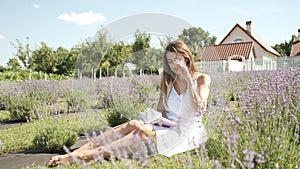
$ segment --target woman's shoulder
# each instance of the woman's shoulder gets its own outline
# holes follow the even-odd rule
[[[193,77],[193,79],[199,81],[199,80],[201,81],[205,80],[203,81],[209,81],[210,84],[211,79],[209,75],[204,73],[196,72]]]

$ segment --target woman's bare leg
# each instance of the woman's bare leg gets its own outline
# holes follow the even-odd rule
[[[129,122],[124,123],[106,131],[87,143],[75,150],[75,152],[89,150],[95,149],[96,148],[102,146],[107,143],[110,143],[123,137],[127,135],[138,128],[139,128],[140,125],[133,121],[129,121]]]
[[[154,131],[152,126],[150,125],[142,125],[137,128],[137,129],[132,131],[126,135],[108,144],[92,149],[87,150],[75,151],[69,154],[64,155],[60,155],[52,157],[51,160],[57,161],[61,164],[68,165],[76,161],[76,158],[87,161],[89,160],[96,159],[102,159],[109,158],[111,154],[112,154],[117,157],[127,157],[128,154],[133,153],[138,153],[141,155],[146,155],[144,154],[147,151],[145,145],[143,144],[145,140],[149,137],[149,133],[151,138],[155,136],[155,131]],[[138,152],[133,150],[132,148],[138,148]]]

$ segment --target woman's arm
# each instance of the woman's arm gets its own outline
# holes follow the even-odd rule
[[[190,74],[187,74],[187,78],[189,97],[190,97],[192,110],[194,112],[201,112],[206,110],[207,105],[207,101],[209,93],[210,85],[210,78],[207,74],[203,74],[197,75],[196,79],[197,83],[197,90],[196,88],[193,80]]]
[[[186,77],[186,81],[188,86],[187,87],[188,92],[191,106],[192,110],[192,112],[198,112],[200,109],[201,98],[200,98],[197,90],[195,86],[194,81],[190,73],[187,73]]]
[[[200,99],[200,110],[205,111],[207,107],[207,102],[210,90],[211,79],[209,75],[205,74],[200,74],[202,75],[198,76],[197,81],[198,91]]]
[[[163,98],[163,94],[161,90],[160,94],[159,99],[157,106],[157,111],[161,112],[163,117],[167,118],[164,105]]]

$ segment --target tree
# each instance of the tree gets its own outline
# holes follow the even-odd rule
[[[120,42],[115,44],[111,47],[103,58],[101,67],[105,69],[106,68],[109,66],[110,68],[110,74],[115,72],[116,69],[118,69],[118,71],[122,71],[127,58],[132,54],[132,48],[130,45],[126,44],[122,41]]]
[[[166,46],[170,43],[176,39],[176,38],[166,35],[164,38],[158,38],[159,40],[160,45],[164,50]]]
[[[57,70],[56,66],[57,64],[58,58],[55,52],[52,48],[48,47],[46,43],[45,42],[41,42],[41,46],[40,48],[33,51],[32,54],[32,55],[29,61],[29,67],[33,69],[35,71],[41,71],[47,73],[55,73]]]
[[[181,34],[177,37],[184,42],[190,49],[192,53],[195,57],[200,55],[203,48],[204,47],[210,45],[214,45],[216,42],[217,38],[214,36],[210,36],[210,34],[208,31],[204,31],[202,28],[198,27],[191,27],[191,28],[183,30],[182,34]]]
[[[7,69],[4,67],[0,65],[0,72],[5,72]]]
[[[162,61],[163,53],[163,49],[160,49],[150,48],[146,50],[145,61],[146,74],[151,74],[153,73],[158,74],[158,69],[162,67]]]
[[[25,68],[28,68],[29,66],[30,54],[31,52],[29,46],[29,37],[26,37],[27,41],[27,43],[25,47],[23,45],[18,38],[17,40],[16,38],[17,44],[15,44],[11,43],[11,44],[15,49],[16,47],[17,53],[16,51],[15,55],[22,63]]]
[[[55,52],[58,58],[57,64],[56,66],[56,70],[57,68],[56,74],[65,75],[72,75],[74,72],[74,65],[76,61],[80,49],[78,49],[75,47],[74,47],[69,51],[66,49],[62,47],[59,47]]]
[[[144,64],[148,64],[146,54],[147,49],[151,48],[150,47],[151,36],[149,34],[143,33],[141,33],[138,29],[137,32],[134,34],[135,40],[132,46],[132,53],[133,51],[131,63],[136,64],[137,68],[137,72],[138,70],[140,72],[146,65]]]
[[[103,63],[102,59],[110,48],[112,47],[112,45],[107,39],[107,33],[106,33],[101,30],[100,29],[95,37],[96,38],[90,38],[81,44],[81,50],[78,56],[76,63],[75,68],[80,70],[81,71],[83,75],[87,75],[87,76],[91,75],[91,72],[98,69]]]
[[[17,58],[10,58],[7,64],[7,65],[10,69],[16,71],[14,70],[21,69],[21,65],[18,60]]]
[[[281,55],[279,56],[290,56],[290,54],[292,46],[293,40],[296,36],[294,35],[292,35],[292,38],[287,42],[286,40],[284,43],[276,44],[273,46],[271,47],[275,50]]]

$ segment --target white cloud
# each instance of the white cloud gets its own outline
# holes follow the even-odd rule
[[[243,15],[247,15],[248,12],[246,10],[234,8],[231,8],[230,10],[236,13],[242,14]]]
[[[0,34],[0,40],[3,40],[7,38],[3,37],[5,36]]]
[[[32,7],[37,9],[40,8],[40,5],[36,4],[33,4]]]
[[[103,15],[99,13],[94,13],[94,11],[92,10],[90,10],[87,12],[80,13],[72,12],[70,14],[66,13],[64,13],[59,16],[58,15],[58,19],[68,22],[69,22],[81,25],[87,24],[91,24],[95,23],[99,21],[103,21],[102,22],[106,21],[106,17]]]

